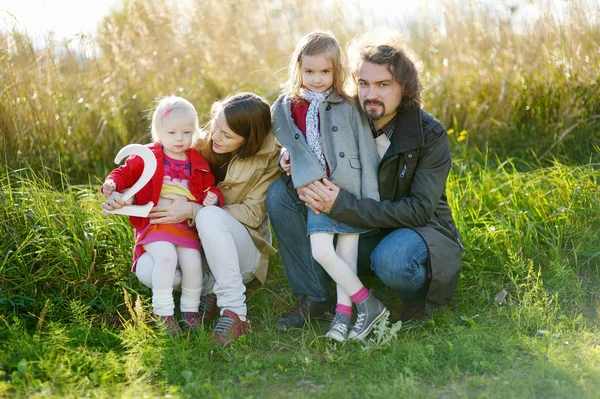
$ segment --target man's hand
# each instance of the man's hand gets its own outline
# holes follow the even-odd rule
[[[205,207],[210,206],[216,205],[218,201],[218,196],[214,193],[210,191],[208,191],[202,205]]]
[[[286,149],[281,155],[280,160],[280,166],[285,172],[289,177],[290,173],[290,157],[289,153]]]
[[[148,216],[150,219],[150,224],[169,224],[182,222],[193,217],[193,205],[184,198],[175,194],[165,194],[160,197],[166,199],[173,201],[168,205],[153,207]]]
[[[330,213],[331,210],[340,190],[336,185],[332,183],[327,179],[323,179],[320,181],[316,181],[297,190],[300,199],[305,202],[305,204],[317,214],[321,212]]]

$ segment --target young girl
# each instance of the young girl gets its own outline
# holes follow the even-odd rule
[[[142,205],[151,201],[160,206],[172,202],[160,197],[165,194],[172,194],[204,206],[223,205],[223,196],[215,186],[215,180],[207,162],[199,152],[190,147],[200,132],[196,110],[190,102],[180,97],[171,96],[161,99],[153,114],[151,128],[153,143],[148,146],[157,158],[157,169],[150,182],[143,187],[136,195],[136,204]],[[198,312],[202,285],[201,248],[196,229],[189,227],[187,223],[159,224],[149,224],[149,218],[133,217],[129,219],[135,230],[134,263],[132,271],[135,272],[138,259],[145,251],[151,256],[158,267],[154,268],[152,276],[152,301],[155,317],[164,324],[170,335],[179,335],[182,331],[174,317],[173,282],[177,265],[181,268],[182,276],[180,308],[185,328],[196,329],[200,323],[200,316]],[[128,158],[125,164],[112,171],[101,188],[102,193],[108,198],[104,205],[106,209],[119,208],[123,203],[120,192],[131,187],[139,179],[144,167],[142,159],[135,155]]]
[[[379,160],[375,144],[367,123],[362,121],[359,112],[346,97],[343,90],[345,75],[343,54],[335,37],[329,32],[315,31],[303,37],[295,48],[289,67],[289,92],[281,96],[273,105],[274,131],[277,138],[289,152],[292,181],[296,189],[323,178],[328,178],[339,186],[353,193],[359,198],[373,198],[378,200],[377,169]],[[307,226],[313,257],[327,272],[337,284],[337,303],[334,319],[326,336],[340,342],[346,339],[352,314],[352,302],[357,306],[357,318],[348,339],[364,339],[384,314],[386,309],[361,282],[356,275],[359,234],[368,231],[337,222],[324,213],[316,214],[309,209]],[[334,235],[337,235],[337,246],[333,245]]]

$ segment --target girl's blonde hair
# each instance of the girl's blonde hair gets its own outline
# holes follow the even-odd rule
[[[294,98],[301,98],[302,84],[303,86],[301,69],[302,65],[302,58],[305,56],[311,56],[324,55],[332,60],[333,68],[333,90],[342,96],[345,96],[344,86],[346,78],[346,59],[337,40],[331,31],[313,31],[300,39],[291,57],[288,70],[288,76],[287,89]]]
[[[151,129],[152,141],[155,142],[160,142],[158,134],[159,129],[162,128],[164,119],[170,113],[174,111],[183,111],[185,116],[189,116],[193,121],[194,129],[193,136],[194,140],[198,139],[200,132],[199,122],[197,113],[193,105],[187,100],[181,97],[175,96],[168,96],[159,100],[152,117]]]

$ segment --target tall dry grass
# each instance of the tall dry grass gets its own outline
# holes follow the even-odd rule
[[[281,90],[287,61],[296,41],[307,31],[318,28],[332,30],[343,44],[367,27],[374,10],[357,11],[358,1],[281,0],[192,1],[186,6],[166,0],[124,1],[104,19],[94,38],[85,38],[79,49],[75,42],[48,41],[44,48],[36,48],[30,37],[17,31],[0,34],[0,154],[10,169],[25,166],[58,170],[71,176],[74,182],[87,181],[88,175],[104,176],[111,167],[114,154],[126,143],[149,141],[146,116],[153,100],[159,95],[179,94],[193,101],[203,121],[212,102],[234,91],[251,90],[274,100]],[[425,107],[457,133],[456,151],[462,155],[475,154],[488,144],[501,155],[528,157],[531,151],[541,158],[559,157],[563,162],[582,162],[596,157],[600,128],[599,63],[600,31],[597,12],[571,1],[562,20],[552,14],[550,5],[538,0],[543,14],[534,28],[519,28],[509,8],[494,12],[477,2],[445,2],[443,22],[424,16],[406,25],[397,25],[405,34],[408,43],[424,62]]]
[[[153,0],[148,2],[126,1],[104,18],[93,44],[98,49],[89,54],[90,43],[84,43],[86,52],[73,49],[73,43],[49,41],[43,49],[36,49],[29,37],[16,31],[0,36],[0,129],[2,133],[2,156],[8,165],[15,168],[26,164],[39,168],[61,169],[76,180],[86,180],[88,174],[103,175],[110,168],[113,156],[125,143],[149,141],[147,112],[156,96],[175,94],[184,96],[194,103],[202,120],[206,120],[211,103],[234,91],[251,90],[273,99],[280,91],[280,85],[285,79],[287,59],[299,37],[312,29],[327,26],[344,43],[359,30],[359,25],[349,25],[341,2],[333,2],[329,12],[324,12],[320,1],[194,1],[187,7],[165,0]],[[343,2],[348,7],[353,2]]]
[[[518,3],[510,7],[498,7],[498,2],[490,2],[486,5],[473,0],[462,2],[446,0],[443,21],[432,25],[412,24],[409,30],[413,46],[419,51],[424,63],[428,108],[450,128],[469,131],[468,140],[482,148],[487,142],[498,152],[511,156],[526,156],[530,150],[540,157],[559,157],[563,161],[586,162],[597,153],[600,137],[600,8],[584,1],[572,1],[566,5],[562,14],[557,14],[556,2],[541,0]],[[518,8],[536,4],[540,12],[537,22],[530,24],[517,23]]]

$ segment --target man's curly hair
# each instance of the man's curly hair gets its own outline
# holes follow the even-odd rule
[[[355,86],[358,81],[358,70],[364,61],[380,65],[385,65],[394,78],[402,88],[402,100],[398,109],[421,108],[421,94],[423,87],[420,78],[421,64],[410,50],[405,46],[404,42],[399,34],[375,32],[367,32],[353,39],[348,46],[348,57],[350,61],[350,67]],[[353,90],[356,94],[357,87]]]

